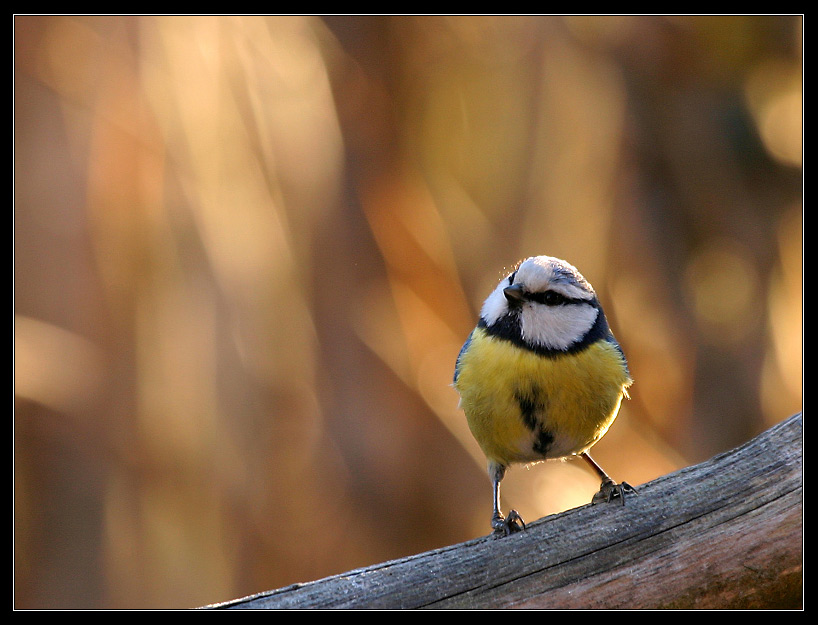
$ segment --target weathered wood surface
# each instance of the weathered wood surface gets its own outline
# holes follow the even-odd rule
[[[802,416],[798,414],[736,449],[638,487],[639,495],[630,497],[625,504],[588,505],[533,522],[526,531],[503,539],[485,538],[349,572],[313,582],[298,584],[209,607],[237,609],[448,609],[551,608],[600,609],[678,608],[797,609],[802,608]]]

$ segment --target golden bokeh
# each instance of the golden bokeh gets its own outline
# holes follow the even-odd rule
[[[803,372],[802,19],[798,16],[15,16],[14,413],[15,608],[187,608],[218,602],[463,541],[488,532],[492,498],[484,460],[469,432],[451,385],[455,358],[487,294],[505,270],[525,255],[548,254],[568,259],[593,283],[628,357],[635,383],[616,423],[594,454],[614,477],[638,484],[733,447],[801,409]],[[587,503],[598,484],[578,462],[512,468],[504,482],[504,499],[528,520]]]

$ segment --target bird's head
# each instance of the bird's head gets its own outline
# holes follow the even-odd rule
[[[592,286],[573,266],[562,260],[547,256],[538,256],[525,259],[518,264],[517,268],[503,279],[485,301],[481,313],[481,320],[490,331],[535,349],[565,351],[583,342],[593,330],[601,330],[599,322],[603,322],[607,333],[607,323]]]

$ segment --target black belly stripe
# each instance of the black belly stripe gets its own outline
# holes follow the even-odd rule
[[[540,454],[545,455],[552,444],[554,440],[553,434],[545,428],[545,426],[538,417],[543,415],[546,410],[545,402],[542,400],[538,389],[534,388],[529,395],[524,395],[518,391],[515,394],[515,398],[518,404],[521,416],[524,424],[530,431],[536,435],[536,439],[532,447],[534,451]]]
[[[539,425],[537,418],[537,413],[541,411],[544,407],[539,400],[538,393],[535,388],[530,396],[521,394],[519,391],[514,394],[519,407],[523,422],[527,428],[533,432],[538,429]]]
[[[554,441],[554,436],[547,430],[543,427],[539,431],[537,439],[532,446],[534,451],[543,456],[545,456],[550,448]]]

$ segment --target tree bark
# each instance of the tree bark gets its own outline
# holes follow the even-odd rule
[[[503,538],[487,537],[390,562],[363,568],[309,583],[298,584],[209,607],[256,609],[496,609],[500,608],[553,609],[638,609],[663,608],[740,609],[800,609],[802,605],[802,417],[799,413],[734,450],[642,485],[623,505],[616,503],[583,506],[533,522],[526,531]]]

